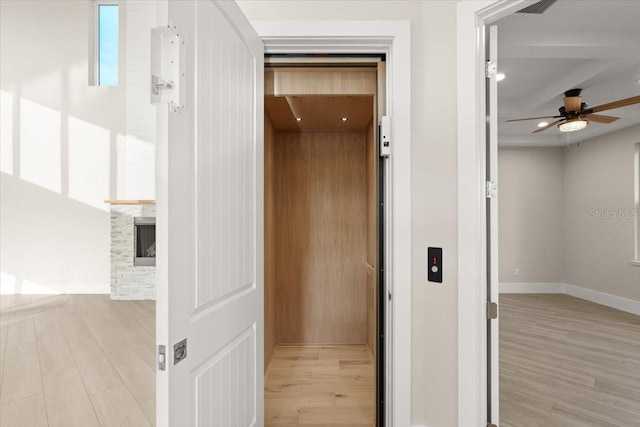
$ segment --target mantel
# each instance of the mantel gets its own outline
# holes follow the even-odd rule
[[[137,205],[154,204],[157,202],[154,200],[128,200],[112,199],[108,199],[104,202],[111,205]]]

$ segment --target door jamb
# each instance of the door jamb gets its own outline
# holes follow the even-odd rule
[[[405,21],[253,21],[252,24],[265,43],[265,53],[385,53],[387,62],[386,113],[392,117],[392,155],[389,159],[386,187],[388,192],[385,216],[389,225],[385,231],[385,259],[380,262],[385,271],[385,281],[392,297],[386,311],[388,315],[387,324],[387,379],[386,427],[402,427],[411,425],[411,188],[410,79],[410,23]]]
[[[486,199],[485,194],[486,167],[485,48],[484,27],[520,9],[533,4],[535,0],[477,0],[459,2],[457,9],[457,89],[458,181],[458,410],[458,426],[487,426],[487,335],[486,331],[487,271]]]

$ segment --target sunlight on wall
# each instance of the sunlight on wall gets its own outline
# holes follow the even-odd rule
[[[69,117],[68,124],[68,179],[69,197],[101,210],[108,211],[108,207],[103,201],[109,198],[110,170],[110,164],[109,131],[103,128],[73,117]]]
[[[20,174],[22,179],[29,182],[59,193],[61,192],[61,113],[55,110],[25,99],[20,99]]]
[[[13,175],[13,96],[9,93],[4,91],[0,91],[0,170],[5,173]]]
[[[125,185],[124,189],[119,187],[119,191],[122,189],[127,198],[151,199],[155,198],[155,162],[149,159],[155,159],[155,145],[131,135],[127,135],[126,143],[124,149],[126,150],[124,167],[126,171]]]

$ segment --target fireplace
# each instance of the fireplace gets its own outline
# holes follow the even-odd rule
[[[156,266],[156,235],[155,231],[156,221],[156,217],[134,217],[134,266]]]

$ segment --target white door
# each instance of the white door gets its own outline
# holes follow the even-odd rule
[[[158,179],[157,210],[158,247],[157,342],[166,345],[166,371],[157,371],[157,425],[176,427],[243,427],[263,424],[263,78],[263,44],[234,1],[218,0],[165,0],[160,3],[159,19],[174,28],[183,46],[184,79],[180,84],[185,108],[177,113],[162,105],[158,110]],[[177,364],[174,359],[174,345],[186,338],[186,358]]]
[[[491,197],[487,197],[487,301],[497,304],[499,299],[498,234],[498,129],[497,105],[498,101],[497,96],[498,87],[495,75],[492,72],[487,80],[486,94],[487,100],[487,132],[486,136],[487,176],[487,181],[495,184],[495,189],[488,188]],[[488,356],[487,373],[488,419],[490,424],[499,425],[499,319],[487,319]],[[498,53],[497,26],[488,27],[486,44],[487,48],[487,59],[497,65]]]

